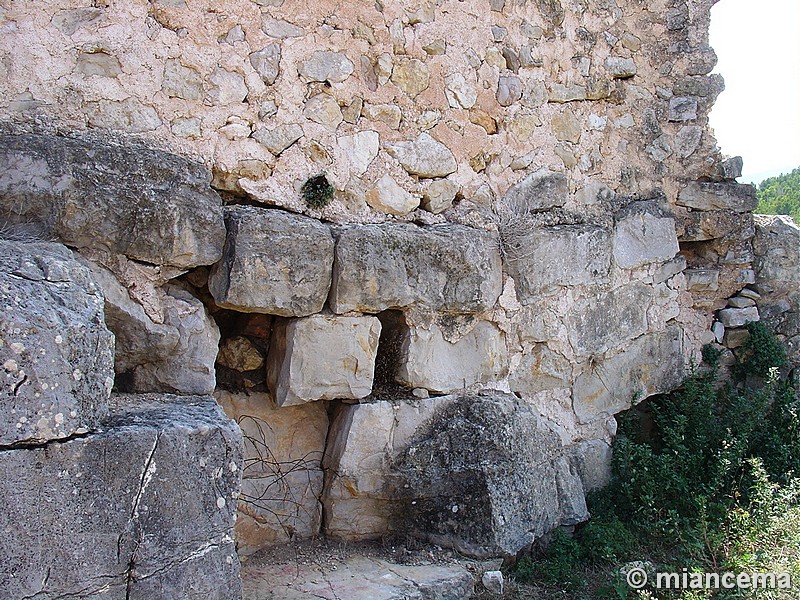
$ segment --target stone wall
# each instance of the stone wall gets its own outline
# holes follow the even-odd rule
[[[719,156],[706,116],[723,85],[706,39],[711,1],[509,0],[297,4],[280,0],[95,2],[91,7],[61,0],[0,8],[0,122],[0,223],[6,236],[57,239],[77,252],[103,295],[105,322],[116,337],[114,386],[122,393],[211,393],[245,433],[245,454],[237,531],[238,553],[318,534],[356,540],[409,532],[478,556],[511,555],[554,527],[587,519],[584,492],[605,483],[615,414],[652,395],[675,389],[699,348],[759,315],[744,299],[752,298],[753,271],[754,188],[735,183],[742,163]]]

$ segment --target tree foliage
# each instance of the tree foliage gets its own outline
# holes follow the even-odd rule
[[[758,185],[757,194],[758,200],[757,213],[766,214],[779,214],[792,216],[796,222],[800,222],[800,166],[789,173],[765,179]]]

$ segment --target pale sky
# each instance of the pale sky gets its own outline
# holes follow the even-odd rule
[[[723,75],[727,87],[718,98],[709,119],[719,146],[725,155],[743,157],[744,167],[740,182],[758,182],[767,177],[788,172],[800,166],[800,0],[720,0],[711,10],[711,44],[720,59],[714,71]]]

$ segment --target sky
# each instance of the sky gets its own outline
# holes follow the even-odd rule
[[[744,165],[740,183],[758,183],[764,178],[788,172],[800,166],[800,0],[720,0],[711,10],[710,43],[720,59],[714,71],[724,76],[726,88],[718,98],[710,115],[710,122],[719,146],[725,155],[743,157]]]

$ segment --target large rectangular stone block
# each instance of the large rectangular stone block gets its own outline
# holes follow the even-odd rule
[[[566,450],[531,405],[510,395],[496,393],[484,395],[446,396],[418,402],[400,401],[340,406],[332,424],[324,465],[326,472],[325,502],[327,535],[341,539],[358,540],[380,537],[390,532],[411,534],[477,557],[512,555],[559,524],[572,525],[588,518],[578,461]]]
[[[225,208],[225,221],[228,232],[222,260],[212,268],[209,280],[209,290],[219,306],[245,312],[267,313],[282,316],[306,316],[320,311],[325,303],[331,283],[334,244],[329,228],[315,219],[279,210],[245,206],[231,206]]]
[[[561,286],[587,285],[600,283],[607,279],[611,262],[611,235],[607,229],[596,225],[562,225],[551,227],[533,227],[524,231],[519,230],[503,239],[506,268],[515,281],[518,296],[523,305],[532,302],[543,292]]]
[[[38,598],[46,600],[65,598],[146,598],[239,600],[241,596],[238,559],[234,549],[233,528],[242,467],[241,433],[235,423],[227,419],[211,397],[121,396],[112,398],[111,415],[100,432],[32,448],[0,451],[0,493],[4,499],[0,519],[0,594],[4,598]]]
[[[238,516],[235,527],[237,553],[242,557],[263,548],[317,536],[320,532],[322,513],[320,500],[323,484],[322,462],[328,430],[328,417],[326,404],[318,402],[289,407],[277,407],[266,394],[236,394],[218,391],[216,397],[228,416],[235,420],[241,427],[244,439],[244,458],[242,490],[238,500]]]
[[[343,229],[338,236],[330,301],[331,310],[339,314],[354,311],[376,313],[388,309],[419,307],[441,312],[464,313],[479,312],[493,307],[502,290],[502,272],[498,240],[489,232],[458,225],[441,225],[425,227],[404,224],[355,226]]]
[[[679,326],[673,324],[663,331],[644,335],[635,340],[621,352],[608,359],[592,362],[587,370],[578,377],[573,387],[573,408],[579,421],[585,423],[604,416],[613,415],[652,395],[670,391],[680,384],[684,376],[683,333]]]
[[[647,202],[639,202],[628,207],[622,215],[618,215],[615,225],[613,239],[613,251],[614,261],[617,266],[627,269],[632,269],[652,263],[663,262],[672,258],[678,253],[679,248],[674,219],[660,215],[654,206]]]
[[[359,399],[371,393],[374,376],[375,362],[381,330],[381,324],[377,317],[347,317],[316,315],[307,318],[279,321],[274,328],[267,363],[267,383],[273,397],[279,406],[289,406],[319,400],[328,400],[340,398]]]
[[[755,209],[757,202],[755,187],[749,184],[741,184],[734,182],[724,182],[698,181],[690,183],[679,192],[676,204],[701,211],[728,210],[736,212],[749,212]]]
[[[0,446],[41,443],[96,429],[108,410],[107,402],[114,380],[113,362],[114,336],[105,328],[102,296],[88,269],[75,260],[71,252],[62,245],[53,243],[23,243],[0,240],[0,379]]]
[[[610,291],[599,291],[596,296],[586,297],[576,302],[565,319],[570,343],[578,356],[594,355],[615,348],[628,341],[645,333],[648,328],[647,310],[653,303],[654,287],[639,283],[632,283]]]
[[[412,327],[406,334],[401,351],[400,363],[396,377],[397,381],[411,388],[423,388],[436,392],[450,392],[467,388],[478,383],[487,384],[501,379],[507,370],[507,351],[504,334],[494,324],[487,321],[480,321],[458,340],[448,341],[439,325],[431,324],[428,328]]]
[[[54,236],[70,246],[108,251],[153,264],[165,264],[185,268],[211,264],[219,260],[225,236],[220,196],[210,187],[211,175],[203,166],[172,154],[135,146],[120,146],[56,136],[25,134],[0,136],[0,216],[3,220],[47,237]]]

